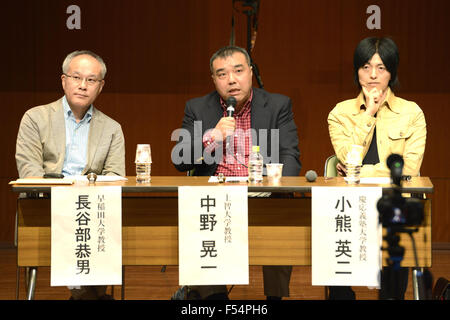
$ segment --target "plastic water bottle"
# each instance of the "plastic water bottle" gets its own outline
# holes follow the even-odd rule
[[[252,152],[250,155],[248,165],[248,178],[249,182],[261,182],[263,179],[263,158],[261,154],[260,155],[260,150],[259,146],[253,146],[252,148]]]
[[[352,149],[348,152],[345,165],[346,167],[346,177],[343,179],[349,184],[360,184],[360,174],[362,163],[362,157],[363,147],[358,145],[352,145]]]
[[[136,157],[135,161],[136,167],[136,183],[149,183],[151,180],[151,165],[152,161],[150,144],[138,144],[136,151]]]
[[[136,163],[136,182],[141,183],[149,183],[151,180],[151,163]]]

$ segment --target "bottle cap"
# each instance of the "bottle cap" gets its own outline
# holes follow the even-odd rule
[[[259,152],[260,151],[260,147],[255,145],[253,146],[252,147],[252,152]]]

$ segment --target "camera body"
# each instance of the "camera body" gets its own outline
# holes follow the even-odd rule
[[[387,159],[387,165],[390,169],[392,182],[395,186],[391,192],[382,196],[377,203],[377,208],[379,212],[379,219],[383,226],[383,227],[404,226],[416,226],[421,225],[424,217],[424,206],[422,200],[415,198],[407,198],[403,197],[400,191],[402,178],[402,173],[404,162],[402,157],[397,154],[391,154]]]
[[[424,217],[424,206],[422,200],[415,198],[407,198],[403,197],[398,189],[394,189],[392,193],[384,195],[379,200],[377,204],[377,208],[379,212],[379,219],[383,226],[383,227],[400,226],[416,226],[421,225]]]

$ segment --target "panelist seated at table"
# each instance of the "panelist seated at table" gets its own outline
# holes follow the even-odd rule
[[[404,160],[403,174],[413,176],[418,176],[424,155],[426,140],[426,124],[424,114],[416,103],[397,97],[392,90],[398,83],[397,69],[399,62],[399,55],[397,46],[393,40],[388,38],[366,38],[357,45],[354,54],[354,79],[360,90],[359,95],[354,99],[347,100],[337,104],[329,114],[328,121],[329,133],[333,147],[339,161],[337,166],[338,174],[342,176],[346,175],[346,158],[353,145],[358,145],[362,147],[362,160],[361,177],[390,177],[390,171],[386,164],[387,158],[393,153],[401,155]],[[330,298],[354,298],[355,294],[350,287],[330,287]],[[380,298],[385,297],[385,284],[386,272],[382,272]],[[403,296],[407,285],[408,269],[404,269],[402,281]]]
[[[294,121],[290,98],[283,95],[270,93],[262,89],[252,87],[252,69],[249,55],[244,49],[233,46],[220,48],[210,59],[211,76],[216,90],[202,97],[192,99],[186,103],[180,138],[177,144],[172,151],[172,160],[178,171],[189,171],[194,169],[194,176],[212,176],[221,173],[225,176],[248,176],[248,162],[252,145],[259,145],[264,158],[264,163],[273,162],[283,162],[283,176],[299,176],[300,168],[297,128]],[[289,284],[292,267],[265,266],[263,270],[264,278],[264,292],[267,297],[276,299],[289,295]],[[202,298],[227,298],[226,286],[205,287],[194,287]],[[233,96],[236,101],[234,116],[227,116],[227,100]],[[252,128],[256,134],[256,141],[252,141]],[[200,146],[201,150],[196,150],[196,146]],[[266,136],[261,133],[267,132]]]
[[[16,160],[19,178],[34,177],[41,177],[47,173],[61,173],[65,176],[82,175],[92,172],[100,175],[116,175],[125,176],[125,156],[124,137],[120,124],[94,107],[93,103],[100,93],[105,83],[106,66],[102,58],[93,52],[85,50],[70,53],[63,61],[61,78],[64,96],[57,101],[29,109],[24,115],[21,121],[17,138],[16,149]],[[86,287],[71,290],[73,299],[107,299],[106,287]]]

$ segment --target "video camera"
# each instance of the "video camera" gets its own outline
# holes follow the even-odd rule
[[[392,182],[395,186],[390,192],[384,194],[379,200],[377,204],[377,208],[379,212],[379,220],[386,229],[386,235],[382,238],[387,241],[388,247],[381,249],[387,251],[389,255],[387,262],[389,267],[385,269],[381,276],[382,280],[385,279],[386,287],[383,294],[383,298],[388,299],[403,299],[402,286],[404,275],[400,265],[406,249],[399,244],[400,240],[399,233],[405,233],[410,236],[412,244],[416,266],[413,273],[414,293],[414,297],[418,299],[426,298],[427,294],[425,282],[432,278],[428,270],[423,271],[419,269],[419,263],[413,233],[417,232],[424,219],[424,207],[423,203],[420,199],[412,197],[404,198],[401,193],[402,189],[401,182],[405,178],[402,174],[403,170],[404,162],[403,158],[397,154],[391,154],[387,159],[387,165],[390,170]]]
[[[410,198],[403,197],[401,193],[401,182],[405,176],[402,175],[404,163],[402,156],[395,154],[391,154],[387,159],[387,165],[390,170],[392,182],[395,186],[390,193],[384,194],[379,200],[377,204],[377,208],[379,212],[379,219],[383,226],[384,227],[391,227],[396,226],[400,227],[405,226],[417,226],[421,225],[424,217],[424,207],[423,202],[419,199],[410,197]]]

